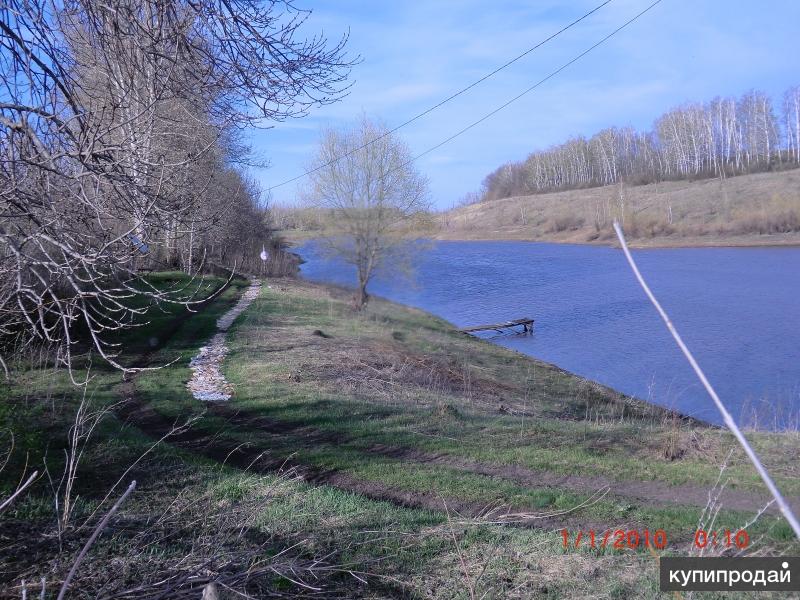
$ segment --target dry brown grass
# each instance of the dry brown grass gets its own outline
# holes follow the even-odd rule
[[[612,220],[617,219],[623,223],[627,235],[641,245],[723,245],[800,244],[800,169],[775,173],[764,173],[721,179],[665,182],[641,186],[620,185],[510,198],[456,208],[441,215],[438,237],[442,239],[516,239],[584,243],[612,243]]]

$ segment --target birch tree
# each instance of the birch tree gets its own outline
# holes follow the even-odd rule
[[[650,183],[663,180],[732,175],[770,169],[774,162],[800,164],[800,87],[796,86],[786,91],[779,120],[769,96],[753,89],[739,97],[718,97],[706,103],[692,103],[672,108],[656,119],[651,131],[638,132],[630,127],[603,129],[588,139],[577,137],[546,149],[533,152],[523,162],[503,164],[485,178],[482,200],[486,201],[513,196],[591,186],[613,185],[621,182]]]
[[[783,117],[786,129],[787,145],[787,159],[797,164],[800,164],[800,86],[793,86],[785,92],[783,100]]]

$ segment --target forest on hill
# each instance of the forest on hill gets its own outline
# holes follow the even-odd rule
[[[480,192],[467,195],[462,204],[496,200],[509,197],[626,183],[637,185],[673,180],[689,180],[778,170],[800,166],[800,86],[796,85],[786,90],[777,108],[771,97],[763,92],[753,89],[738,97],[719,97],[704,103],[688,103],[670,110],[657,118],[651,131],[638,131],[631,127],[609,127],[598,132],[588,139],[579,135],[550,148],[533,152],[523,161],[503,164],[485,178]]]

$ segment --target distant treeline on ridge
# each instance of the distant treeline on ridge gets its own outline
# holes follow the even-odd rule
[[[666,180],[687,179],[748,173],[800,166],[800,86],[793,86],[785,92],[778,117],[769,95],[753,89],[740,97],[718,97],[706,103],[685,104],[669,111],[657,119],[651,131],[637,131],[631,127],[603,129],[590,138],[574,137],[562,144],[530,154],[524,161],[504,164],[484,178],[481,193],[468,195],[464,202],[488,201],[514,196],[613,184],[624,181],[634,184],[643,184]]]

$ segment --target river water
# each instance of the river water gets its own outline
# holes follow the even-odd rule
[[[459,326],[497,322],[529,316],[536,320],[533,336],[486,334],[492,341],[630,394],[718,424],[722,420],[634,278],[620,250],[605,247],[505,241],[484,242],[436,242],[419,252],[412,282],[391,273],[380,274],[370,286],[371,293],[429,311]],[[743,424],[770,429],[796,427],[800,410],[800,248],[682,248],[633,251],[639,268],[734,417]],[[306,261],[301,272],[307,279],[350,285],[356,281],[353,267],[325,258],[318,243],[311,241],[296,249]]]

